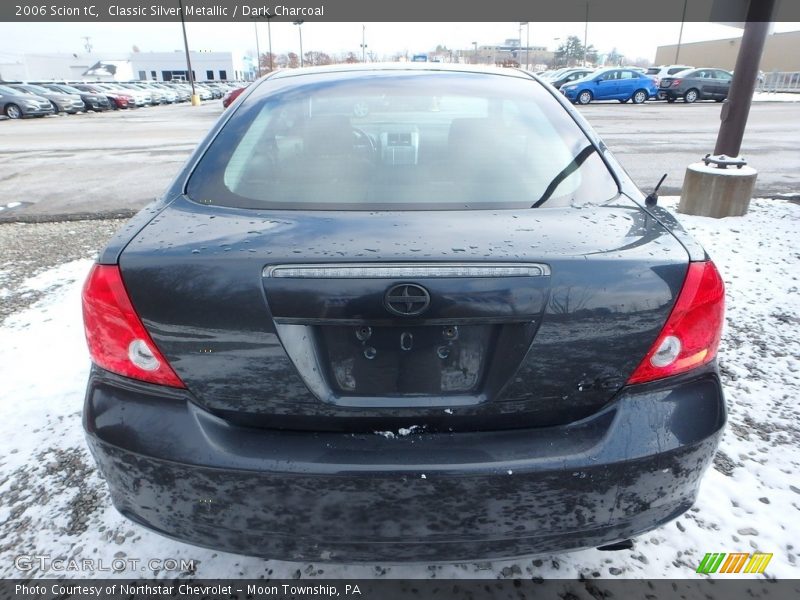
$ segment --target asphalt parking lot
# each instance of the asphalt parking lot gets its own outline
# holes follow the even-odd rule
[[[198,107],[175,105],[116,112],[0,122],[0,208],[0,220],[47,220],[92,216],[128,216],[161,193],[195,146],[223,111],[220,101],[209,101]],[[579,108],[640,186],[648,192],[664,172],[669,173],[661,192],[668,194],[679,194],[686,166],[713,150],[719,123],[720,105],[714,102],[690,104],[654,102],[638,105],[612,103],[595,103]],[[753,104],[741,153],[759,170],[756,195],[767,196],[796,193],[800,186],[800,154],[796,149],[800,133],[800,103],[758,102]]]

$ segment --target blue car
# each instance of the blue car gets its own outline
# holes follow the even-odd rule
[[[594,73],[584,78],[570,83],[561,87],[560,90],[572,103],[587,104],[593,100],[617,100],[624,103],[631,99],[636,104],[640,104],[651,98],[655,98],[658,91],[653,80],[649,77],[635,70],[622,68],[612,68]]]

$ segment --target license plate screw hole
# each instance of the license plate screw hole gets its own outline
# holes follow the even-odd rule
[[[458,326],[444,326],[442,332],[443,338],[449,340],[453,340],[458,338]]]

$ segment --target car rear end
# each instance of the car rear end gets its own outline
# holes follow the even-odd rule
[[[667,76],[660,79],[658,89],[660,97],[673,101],[679,98],[682,98],[686,90],[686,86],[683,78],[677,75],[673,76]]]
[[[199,545],[274,558],[352,561],[458,560],[512,556],[604,545],[636,536],[670,520],[691,506],[726,419],[715,359],[722,319],[723,285],[715,267],[687,236],[640,206],[640,195],[577,114],[549,87],[517,72],[489,73],[398,68],[310,72],[275,76],[253,85],[210,134],[164,198],[141,213],[105,249],[84,288],[84,319],[93,364],[83,418],[90,446],[108,483],[115,506],[127,517],[160,533]],[[370,100],[370,115],[353,117],[353,105]]]

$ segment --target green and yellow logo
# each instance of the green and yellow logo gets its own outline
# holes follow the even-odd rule
[[[747,573],[756,574],[763,573],[773,557],[773,553],[757,553],[752,554],[746,553],[706,553],[696,570],[697,573],[704,574],[725,573],[730,574]]]

